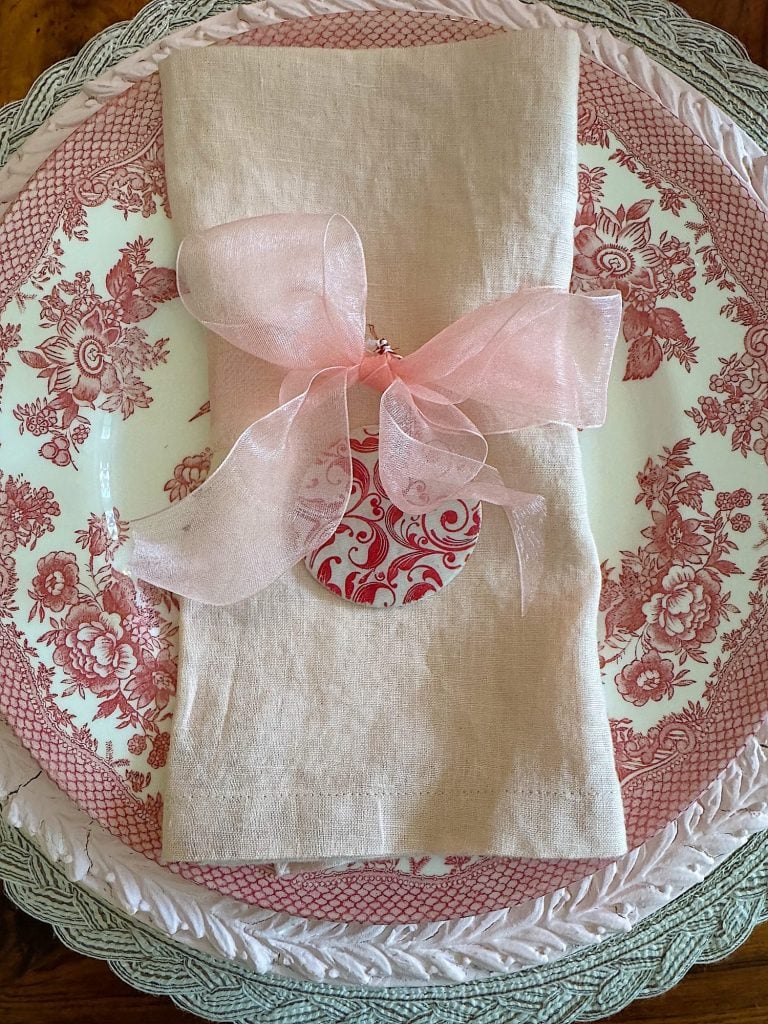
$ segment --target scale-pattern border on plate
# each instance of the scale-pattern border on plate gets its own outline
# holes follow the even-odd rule
[[[724,872],[715,872],[705,885],[697,888],[691,895],[667,910],[660,925],[661,930],[656,937],[666,937],[663,977],[660,984],[657,977],[650,989],[657,992],[679,977],[697,954],[702,952],[705,931],[710,938],[715,926],[736,939],[736,943],[730,941],[714,943],[715,955],[723,955],[746,934],[759,917],[763,917],[763,904],[765,879],[760,872],[755,873],[756,886],[750,883],[750,872],[760,858],[764,842],[750,843],[746,853],[730,856],[728,875],[719,890],[715,883],[723,881]],[[552,5],[581,16],[587,15],[624,35],[641,41],[646,49],[652,52],[659,47],[649,43],[649,33],[661,28],[663,36],[672,45],[666,55],[668,61],[674,60],[679,68],[680,50],[687,45],[689,52],[696,52],[699,67],[696,77],[707,83],[707,90],[712,94],[712,73],[718,79],[718,64],[721,77],[726,64],[732,71],[726,73],[726,82],[721,86],[732,110],[758,136],[765,138],[765,127],[761,122],[759,103],[761,83],[765,82],[765,74],[749,65],[744,66],[741,48],[722,34],[677,16],[670,16],[669,7],[653,0],[643,4],[643,18],[637,18],[634,24],[629,24],[620,4],[614,5],[603,0],[599,3],[594,2],[588,5],[581,3],[577,11],[572,4],[558,2]],[[584,983],[584,973],[590,954],[586,953],[578,958],[579,985],[571,991],[568,1001],[548,993],[540,1000],[529,991],[523,1003],[509,999],[510,994],[510,980],[478,983],[461,990],[461,996],[469,999],[471,1004],[460,1019],[476,1019],[479,1011],[486,1021],[501,1019],[510,1020],[509,1013],[514,1012],[517,1019],[524,1005],[527,1019],[536,1006],[547,1007],[546,1016],[541,1008],[536,1019],[543,1022],[572,1020],[575,1015],[582,1017],[600,1015],[615,1010],[639,993],[639,989],[647,985],[647,962],[645,958],[634,979],[634,984],[604,986],[611,989],[610,1001],[603,1003],[591,995]],[[262,982],[259,987],[262,994],[260,999],[253,999],[250,1004],[253,1010],[259,1005],[271,1007],[269,1019],[276,1021],[285,1017],[281,1008],[288,999],[291,1003],[292,1016],[302,1005],[311,1015],[313,1020],[339,1020],[342,1008],[338,1005],[334,1011],[331,1004],[339,1003],[338,990],[329,993],[328,989],[301,987],[300,992],[282,981],[277,986],[285,995],[267,1001],[264,996],[265,987],[274,990],[275,984]],[[671,927],[682,932],[687,949],[684,956],[679,949],[681,934],[676,935],[671,948],[668,924],[677,911],[680,903],[692,901],[701,890],[707,890],[702,905],[713,909],[711,901],[724,900],[723,905],[717,902],[716,911],[728,910],[727,922],[725,913],[711,913],[713,927],[708,929],[700,918],[696,923],[696,940],[682,925],[684,918]],[[415,1011],[434,1013],[437,1008],[436,1002],[440,997],[452,999],[454,1007],[459,997],[452,989],[446,991],[433,989],[424,999],[414,999],[411,991],[399,1001],[408,1000],[403,1009],[407,1017],[391,1016],[387,1019],[412,1019]],[[737,883],[742,883],[739,892],[743,893],[753,911],[759,902],[759,911],[751,914],[731,928],[732,915],[729,911],[736,896],[728,890]],[[161,23],[170,17],[163,3],[150,5],[140,16],[142,30],[149,26],[148,14],[154,9],[157,21],[151,35],[155,38],[163,33]],[[173,14],[176,19],[194,7],[195,13],[186,18],[190,21],[228,5],[222,4],[198,3],[175,7]],[[232,1018],[239,1015],[242,1020],[242,998],[237,1009],[229,996],[230,1009],[224,1009],[222,1004],[214,1008],[210,1000],[216,996],[209,993],[207,1011]],[[374,1004],[370,995],[346,990],[343,1005],[343,1017],[355,1010],[349,998],[364,998],[366,1008],[370,1010]],[[519,977],[526,979],[526,990],[545,981],[542,971],[526,972]],[[604,961],[589,966],[602,967],[601,977],[591,979],[602,984],[606,981],[605,971],[608,967],[615,973],[622,965],[616,960],[611,966]],[[644,924],[630,933],[626,941],[637,938],[639,945],[631,944],[636,952],[643,949],[642,935],[648,930]],[[363,1013],[363,1006],[359,1004],[356,1019],[381,1019],[380,1014]],[[192,997],[188,1002],[189,1008],[200,1012],[204,1008]],[[165,974],[166,986],[163,990],[167,991],[177,966]],[[491,17],[491,10],[474,11],[474,16]],[[318,5],[317,13],[328,13],[329,5]],[[601,947],[606,949],[623,940],[615,939]],[[104,63],[114,60],[115,52],[111,50]],[[88,931],[93,932],[93,920],[90,914]],[[105,955],[105,947],[101,943],[98,955]],[[93,954],[93,943],[90,939],[87,950]],[[94,40],[87,49],[92,50],[98,40]],[[478,985],[484,986],[487,991],[478,991]],[[125,26],[115,26],[122,30],[125,37]],[[142,35],[139,42],[147,39],[148,35]],[[260,984],[249,978],[250,985]],[[25,904],[31,909],[34,901]],[[452,4],[452,11],[456,14],[456,7]],[[765,160],[760,169],[765,171]],[[140,987],[146,987],[145,983],[139,982]],[[62,66],[58,66],[54,71],[60,71]],[[73,82],[71,77],[65,87]],[[152,985],[154,991],[158,986]]]

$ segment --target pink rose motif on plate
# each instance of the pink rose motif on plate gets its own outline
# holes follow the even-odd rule
[[[65,670],[73,680],[79,681],[99,696],[116,691],[123,681],[131,677],[137,666],[137,660],[132,646],[127,643],[119,614],[103,612],[95,605],[82,604],[71,608],[55,638],[54,662]]]
[[[71,552],[56,551],[38,560],[37,573],[32,582],[30,596],[44,608],[54,612],[61,612],[66,607],[77,603],[78,599],[79,570],[76,558]]]
[[[695,443],[688,437],[665,449],[660,456],[648,458],[637,476],[639,489],[634,502],[646,506],[652,523],[640,531],[645,543],[634,551],[621,550],[621,563],[615,568],[604,561],[600,608],[605,614],[605,631],[599,656],[604,669],[621,659],[626,663],[613,677],[618,693],[628,702],[638,706],[672,696],[679,687],[691,685],[697,676],[689,674],[689,662],[708,663],[707,645],[716,638],[719,627],[740,609],[732,603],[726,580],[743,572],[728,556],[740,546],[735,538],[752,528],[752,517],[745,512],[754,496],[743,487],[733,491],[716,491],[708,475],[695,468],[691,454]]]
[[[355,603],[384,608],[407,604],[437,592],[459,574],[474,549],[481,525],[481,505],[457,499],[432,512],[421,515],[407,515],[393,505],[384,491],[379,475],[377,427],[365,427],[350,436],[352,455],[352,492],[346,512],[334,535],[305,559],[306,567],[322,586],[338,596]]]
[[[616,686],[624,698],[636,706],[643,706],[650,700],[656,701],[674,696],[676,677],[675,666],[673,662],[660,656],[657,651],[649,651],[639,660],[625,666],[616,678]]]
[[[168,493],[169,502],[173,502],[181,500],[198,487],[206,478],[210,470],[212,455],[212,449],[206,448],[202,452],[184,457],[180,463],[174,468],[173,477],[164,484],[164,491]]]
[[[673,565],[660,582],[660,589],[643,608],[648,622],[648,636],[654,648],[660,651],[676,651],[688,645],[697,647],[714,639],[722,613],[721,584],[717,574],[707,569],[695,569],[690,566]]]
[[[56,700],[78,694],[83,700],[95,694],[98,704],[92,720],[116,718],[116,729],[130,729],[133,734],[127,742],[128,753],[142,760],[139,769],[124,759],[114,762],[126,767],[125,778],[135,793],[143,792],[151,783],[152,773],[144,769],[164,765],[167,752],[167,724],[172,714],[172,698],[175,693],[177,666],[174,656],[176,625],[166,613],[175,607],[172,596],[148,587],[136,587],[129,579],[111,568],[114,554],[125,539],[127,526],[116,507],[108,511],[88,514],[86,528],[74,532],[80,552],[58,550],[39,557],[27,592],[33,601],[28,621],[38,618],[49,626],[38,640],[53,649],[53,663],[60,670],[39,676],[41,685],[45,687],[44,699],[69,729],[71,723],[65,712],[58,712]],[[18,580],[11,557],[0,553],[0,610],[10,607]],[[74,727],[78,742],[96,752],[100,742],[87,725]],[[5,577],[10,590],[6,595],[2,572],[7,563],[9,570]],[[52,684],[64,682],[65,690],[51,691]],[[108,757],[113,757],[108,740]]]

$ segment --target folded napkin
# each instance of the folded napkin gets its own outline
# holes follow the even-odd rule
[[[322,588],[300,563],[256,596],[226,607],[182,601],[179,685],[164,799],[163,856],[169,860],[240,862],[449,852],[541,857],[615,856],[625,851],[624,821],[597,661],[596,624],[600,571],[591,533],[575,428],[553,424],[493,437],[488,460],[511,486],[546,498],[543,577],[522,618],[516,562],[504,513],[486,503],[477,549],[454,582],[423,601],[384,611],[346,602]],[[176,52],[162,66],[166,170],[177,235],[267,213],[342,213],[361,231],[368,272],[368,318],[405,356],[470,309],[524,287],[569,285],[576,192],[577,39],[569,32],[536,30],[441,46],[357,51],[226,47]],[[220,461],[245,427],[277,405],[281,372],[210,335],[209,366],[213,440]],[[351,427],[377,423],[379,394],[360,386],[349,393]]]

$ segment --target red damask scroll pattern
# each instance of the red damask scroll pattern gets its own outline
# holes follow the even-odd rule
[[[456,499],[426,515],[407,515],[391,503],[381,482],[378,457],[379,439],[377,427],[367,427],[353,433],[350,439],[352,458],[352,487],[348,506],[334,535],[305,558],[306,568],[326,590],[350,602],[381,608],[413,603],[439,591],[460,573],[475,547],[479,534],[482,516],[480,503]]]

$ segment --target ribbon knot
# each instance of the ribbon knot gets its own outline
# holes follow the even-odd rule
[[[347,391],[359,383],[380,392],[379,457],[381,481],[391,501],[407,514],[423,514],[456,497],[492,502],[505,508],[517,555],[522,608],[542,572],[544,497],[511,489],[487,460],[487,436],[557,421],[581,427],[599,426],[605,418],[608,375],[622,315],[619,292],[582,294],[547,288],[525,290],[480,307],[444,329],[414,353],[401,359],[385,340],[373,338],[375,351],[366,346],[366,274],[361,239],[345,217],[302,215],[267,215],[234,222],[185,238],[180,247],[177,265],[180,297],[191,314],[230,343],[285,370],[279,406],[244,431],[220,466],[200,487],[170,509],[131,523],[126,569],[134,576],[192,599],[223,606],[256,594],[334,534],[346,509],[352,486]]]
[[[390,349],[372,353],[366,353],[358,369],[358,376],[359,382],[383,394],[394,382],[396,378],[396,361],[401,358]]]

